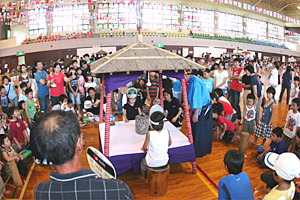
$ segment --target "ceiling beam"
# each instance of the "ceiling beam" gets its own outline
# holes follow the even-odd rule
[[[297,5],[300,3],[298,2],[293,2],[295,3],[291,3],[287,4],[275,12],[277,12],[277,13],[289,6],[293,5]]]
[[[261,2],[263,0],[260,0],[253,5],[255,6]]]

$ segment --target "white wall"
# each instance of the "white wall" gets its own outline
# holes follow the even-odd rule
[[[220,48],[208,47],[194,47],[194,57],[201,57],[203,52],[205,53],[207,52],[211,53],[211,56],[214,57],[220,57],[220,55],[225,53],[228,51],[225,49]]]
[[[17,25],[19,26],[12,26],[11,33],[11,37],[16,37],[20,34],[23,33],[25,36],[25,38],[31,37],[27,34],[29,34],[28,29],[26,26],[22,25]]]
[[[116,52],[116,47],[101,47],[103,48],[94,46],[91,48],[83,48],[77,49],[77,56],[78,54],[80,58],[81,57],[85,54],[87,53],[91,56],[92,53],[95,53],[102,49],[103,50],[107,52],[108,53],[112,52],[112,53]]]
[[[4,51],[8,48],[16,48],[16,38],[14,37],[15,38],[11,38],[4,40],[0,40],[0,50],[2,49]],[[13,55],[18,51],[15,50],[10,54]]]
[[[297,51],[297,47],[298,45],[293,43],[287,42],[286,41],[285,46],[286,46],[290,49],[294,51]]]

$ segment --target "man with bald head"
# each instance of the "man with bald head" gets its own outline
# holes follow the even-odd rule
[[[79,123],[76,116],[70,111],[56,110],[58,111],[51,111],[41,116],[34,127],[32,132],[35,136],[35,141],[42,156],[49,161],[53,162],[57,172],[50,171],[50,181],[37,184],[34,191],[35,199],[133,199],[131,192],[124,182],[116,179],[103,179],[98,177],[94,172],[89,169],[83,169],[83,164],[81,158],[83,152],[82,137]]]

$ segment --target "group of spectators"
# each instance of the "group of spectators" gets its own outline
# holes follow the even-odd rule
[[[100,104],[101,73],[95,77],[91,75],[90,65],[95,59],[86,53],[81,61],[77,55],[65,67],[64,60],[60,59],[46,68],[42,61],[36,61],[30,75],[25,65],[20,66],[20,74],[18,79],[20,83],[20,91],[7,75],[3,77],[3,85],[0,89],[1,93],[1,131],[5,133],[8,124],[10,132],[10,137],[0,138],[5,155],[13,156],[16,161],[22,159],[17,153],[25,148],[28,143],[35,147],[40,155],[34,156],[38,158],[37,163],[46,158],[48,165],[51,161],[55,166],[58,173],[51,172],[51,181],[37,185],[34,196],[38,199],[43,199],[50,194],[57,198],[67,195],[70,199],[93,197],[100,198],[104,197],[116,199],[132,199],[132,194],[128,188],[123,182],[118,180],[112,181],[97,179],[92,171],[83,169],[81,158],[83,141],[78,120],[73,113],[79,116],[89,111],[97,121],[98,117]],[[243,131],[255,136],[253,142],[257,144],[258,137],[262,139],[262,145],[272,138],[271,146],[258,156],[258,162],[267,168],[270,164],[264,164],[269,152],[285,155],[273,155],[273,159],[268,163],[277,162],[281,158],[287,162],[294,162],[293,166],[299,164],[299,159],[289,155],[294,154],[299,157],[299,140],[300,115],[299,85],[298,69],[294,69],[294,79],[291,73],[293,67],[287,66],[281,80],[279,71],[280,67],[278,62],[273,62],[266,67],[270,72],[270,86],[266,91],[266,97],[263,93],[260,73],[264,68],[259,59],[249,60],[238,57],[234,58],[221,55],[220,58],[211,58],[208,53],[196,61],[207,69],[203,70],[185,71],[185,78],[187,85],[187,96],[191,111],[191,119],[196,158],[211,153],[213,132],[213,120],[216,120],[217,137],[230,142],[238,124],[244,123]],[[159,75],[155,72],[148,73],[112,92],[112,110],[118,114],[122,114],[125,122],[135,119],[136,115],[141,115],[148,112],[160,95],[159,82]],[[225,169],[233,176],[219,180],[219,198],[224,199],[228,198],[239,199],[245,198],[254,199],[249,177],[242,170],[245,156],[239,151],[229,151],[224,158]],[[181,80],[163,76],[164,116],[158,115],[151,120],[157,139],[164,134],[167,147],[171,144],[170,133],[162,131],[163,125],[162,121],[164,117],[179,129],[182,125],[183,116],[182,101],[182,87]],[[272,168],[275,172],[273,183],[274,187],[269,187],[269,194],[264,198],[273,199],[274,195],[288,196],[296,190],[291,178],[299,176],[299,168],[291,169],[280,164]],[[292,105],[287,117],[287,123],[284,129],[278,128],[272,129],[272,122],[274,114],[276,88],[281,82],[282,88],[279,101],[281,102],[284,91],[288,90],[287,103]],[[150,143],[152,148],[160,148],[153,143],[151,134],[142,149],[147,150]],[[149,162],[155,161],[155,157],[147,157],[142,161],[143,171]],[[78,188],[71,192],[65,193],[71,184],[77,184]],[[38,110],[42,113],[34,126],[35,117]],[[87,181],[91,181],[98,186],[92,190]],[[243,92],[243,103],[240,105],[240,96]],[[7,138],[12,140],[12,144],[7,144]],[[260,119],[260,107],[264,110]],[[17,154],[10,155],[11,149]],[[74,112],[65,112],[60,110],[71,110]],[[166,151],[164,161],[168,160]],[[285,192],[278,194],[277,189]],[[66,138],[70,138],[71,142],[66,142]],[[235,184],[233,180],[242,180]],[[20,174],[23,167],[19,166]],[[33,98],[38,98],[38,104]],[[29,136],[28,130],[33,130]],[[193,59],[190,55],[186,59]],[[288,150],[293,153],[284,153]],[[60,152],[65,152],[63,157]],[[291,87],[293,79],[294,87]],[[49,112],[50,108],[55,111]],[[292,94],[290,99],[290,89]]]

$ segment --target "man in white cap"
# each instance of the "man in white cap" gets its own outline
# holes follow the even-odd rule
[[[293,182],[294,177],[295,178],[299,178],[300,170],[300,161],[296,155],[292,153],[283,153],[279,155],[271,152],[266,155],[265,160],[266,165],[270,168],[274,170],[273,175],[274,180],[279,184],[271,190],[264,198],[264,200],[278,200],[276,199],[292,200],[294,196],[295,192],[295,186]]]

